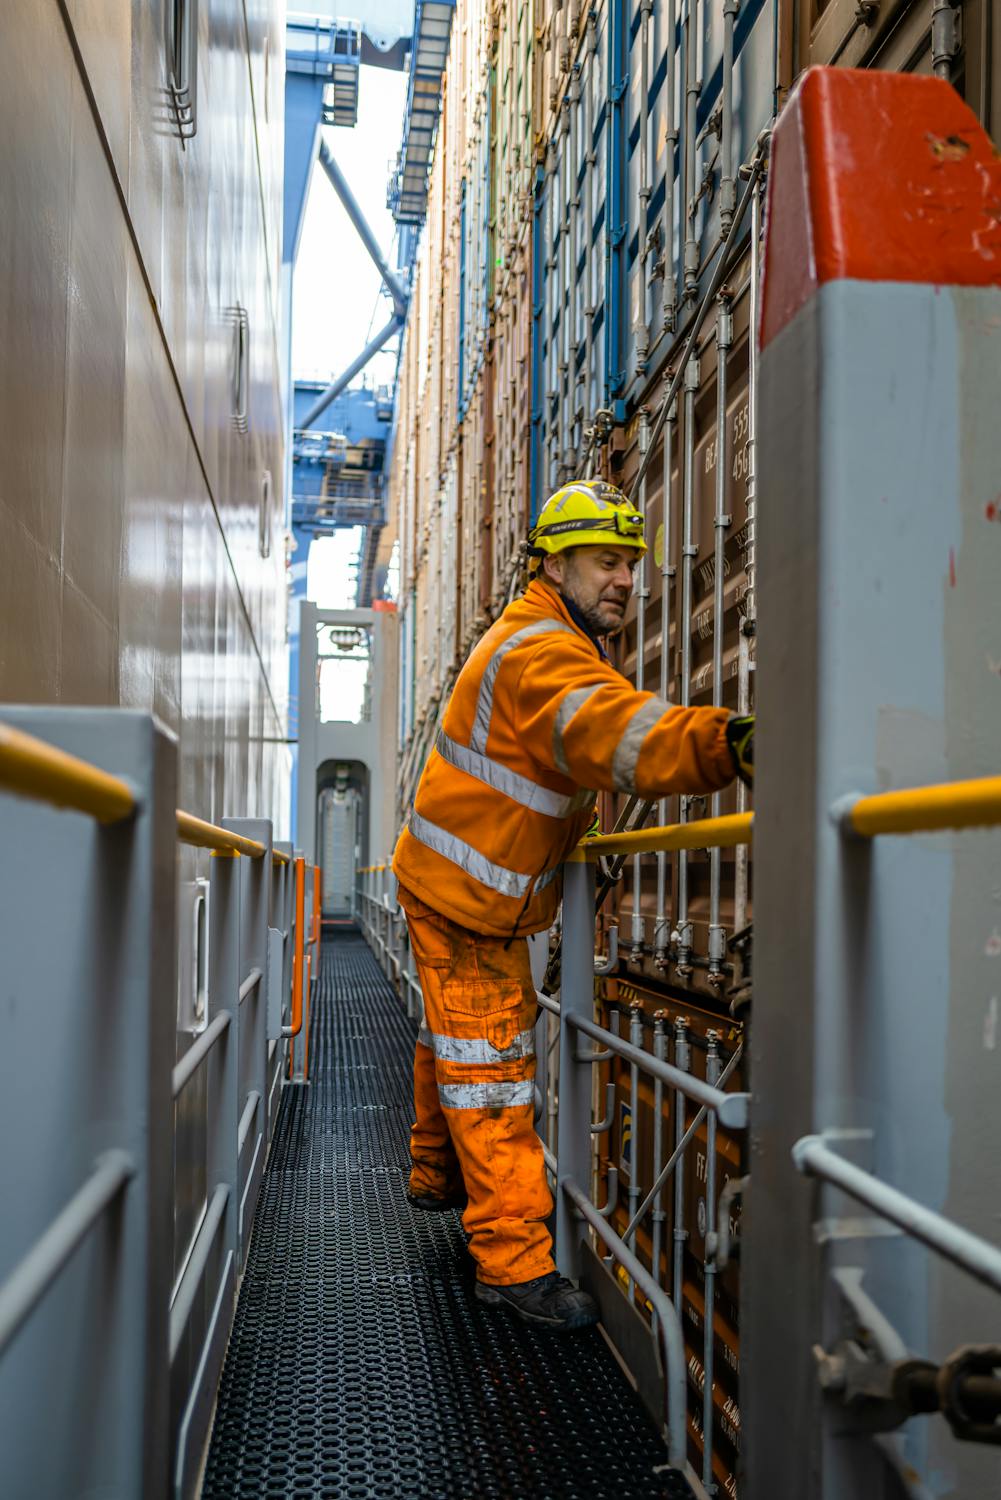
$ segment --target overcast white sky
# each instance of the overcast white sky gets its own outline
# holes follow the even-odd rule
[[[381,279],[322,169],[316,166],[312,174],[294,280],[292,366],[294,378],[330,381],[360,352],[374,332],[387,323],[392,307],[381,288]],[[386,206],[387,182],[401,142],[407,80],[406,74],[364,66],[360,76],[358,124],[352,129],[328,127],[325,137],[391,267],[396,268],[395,224]],[[308,597],[326,608],[348,607],[354,603],[352,564],[358,559],[359,533],[346,531],[314,543],[309,552]],[[392,385],[398,340],[393,340],[352,384]]]

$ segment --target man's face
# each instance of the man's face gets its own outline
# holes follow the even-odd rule
[[[633,572],[641,555],[635,548],[612,545],[583,545],[547,558],[544,564],[546,576],[558,586],[562,594],[576,605],[593,631],[601,635],[613,635],[621,629],[626,608],[633,589]]]

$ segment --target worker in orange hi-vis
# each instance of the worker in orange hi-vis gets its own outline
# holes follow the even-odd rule
[[[463,1220],[477,1268],[476,1295],[487,1306],[507,1308],[537,1325],[572,1329],[597,1321],[594,1300],[555,1271],[546,1219],[553,1208],[533,1112],[537,1002],[525,936],[550,928],[561,896],[560,866],[592,821],[597,790],[619,791],[652,800],[673,793],[712,792],[751,770],[754,722],[719,708],[680,708],[632,687],[608,660],[601,641],[621,628],[643,542],[643,518],[618,489],[594,479],[567,484],[549,499],[529,537],[535,572],[524,594],[508,607],[475,647],[457,680],[392,861],[425,1002],[415,1057],[415,1111],[408,1196],[415,1208],[442,1210],[465,1205]]]

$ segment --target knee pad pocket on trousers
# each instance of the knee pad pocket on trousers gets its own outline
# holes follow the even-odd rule
[[[454,1034],[483,1038],[500,1053],[508,1053],[507,1062],[517,1058],[534,1056],[535,994],[517,980],[497,981],[459,981],[448,980],[442,986],[442,1005],[447,1024]]]
[[[525,988],[519,980],[451,978],[444,981],[442,988],[442,1004],[445,1013],[478,1018],[521,1011],[527,1008]],[[535,996],[533,992],[531,1002],[534,1011]]]

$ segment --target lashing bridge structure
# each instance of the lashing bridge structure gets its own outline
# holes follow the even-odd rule
[[[358,870],[353,912],[325,915],[315,855],[279,837],[267,816],[206,821],[177,808],[177,743],[151,715],[126,710],[9,705],[0,712],[0,1006],[5,1021],[0,1150],[8,1210],[0,1220],[0,1492],[13,1497],[120,1496],[706,1496],[718,1491],[715,1296],[735,1253],[732,1199],[742,1196],[742,1497],[835,1500],[997,1492],[1001,1350],[982,1335],[996,1325],[1001,1259],[994,1202],[977,1188],[996,1160],[993,1008],[977,987],[993,958],[1001,784],[996,768],[1001,706],[984,691],[996,539],[999,279],[985,257],[984,181],[996,181],[997,159],[936,80],[811,75],[776,130],[761,340],[761,481],[772,511],[759,548],[758,761],[754,811],[588,840],[565,865],[559,986],[543,984],[550,945],[537,941],[537,1119],[554,1191],[557,1264],[595,1289],[603,1326],[555,1341],[476,1306],[459,1218],[421,1215],[405,1201],[409,1057],[422,1005],[387,862]],[[714,1040],[695,1067],[683,1028],[645,1048],[641,1023],[606,1025],[595,1013],[595,981],[617,958],[595,952],[596,861],[748,845],[755,859],[755,991],[747,1088]],[[872,89],[864,119],[911,122],[898,141],[907,182],[930,172],[968,233],[943,257],[937,236],[872,248],[881,220],[856,220],[853,176],[866,151],[845,151],[846,95]],[[624,1233],[612,1223],[617,1183],[595,1146],[609,1127],[600,1073],[614,1058],[653,1087],[660,1128]],[[704,1347],[697,1372],[684,1358],[674,1248],[701,1214]],[[178,842],[207,850],[209,871],[191,913],[189,1005],[180,1017],[175,977]],[[745,1136],[747,1174],[739,1183],[714,1177],[717,1130]],[[197,1116],[202,1160],[196,1177],[177,1177],[177,1142]],[[903,555],[921,610],[887,608]],[[890,1044],[916,1012],[907,1074]],[[706,1141],[696,1203],[683,1167]],[[175,1246],[179,1190],[194,1231]],[[775,277],[790,243],[802,278]],[[638,1230],[660,1226],[655,1257],[642,1252]],[[966,1159],[945,1162],[943,1139],[959,1140]],[[914,437],[913,410],[935,429]]]

